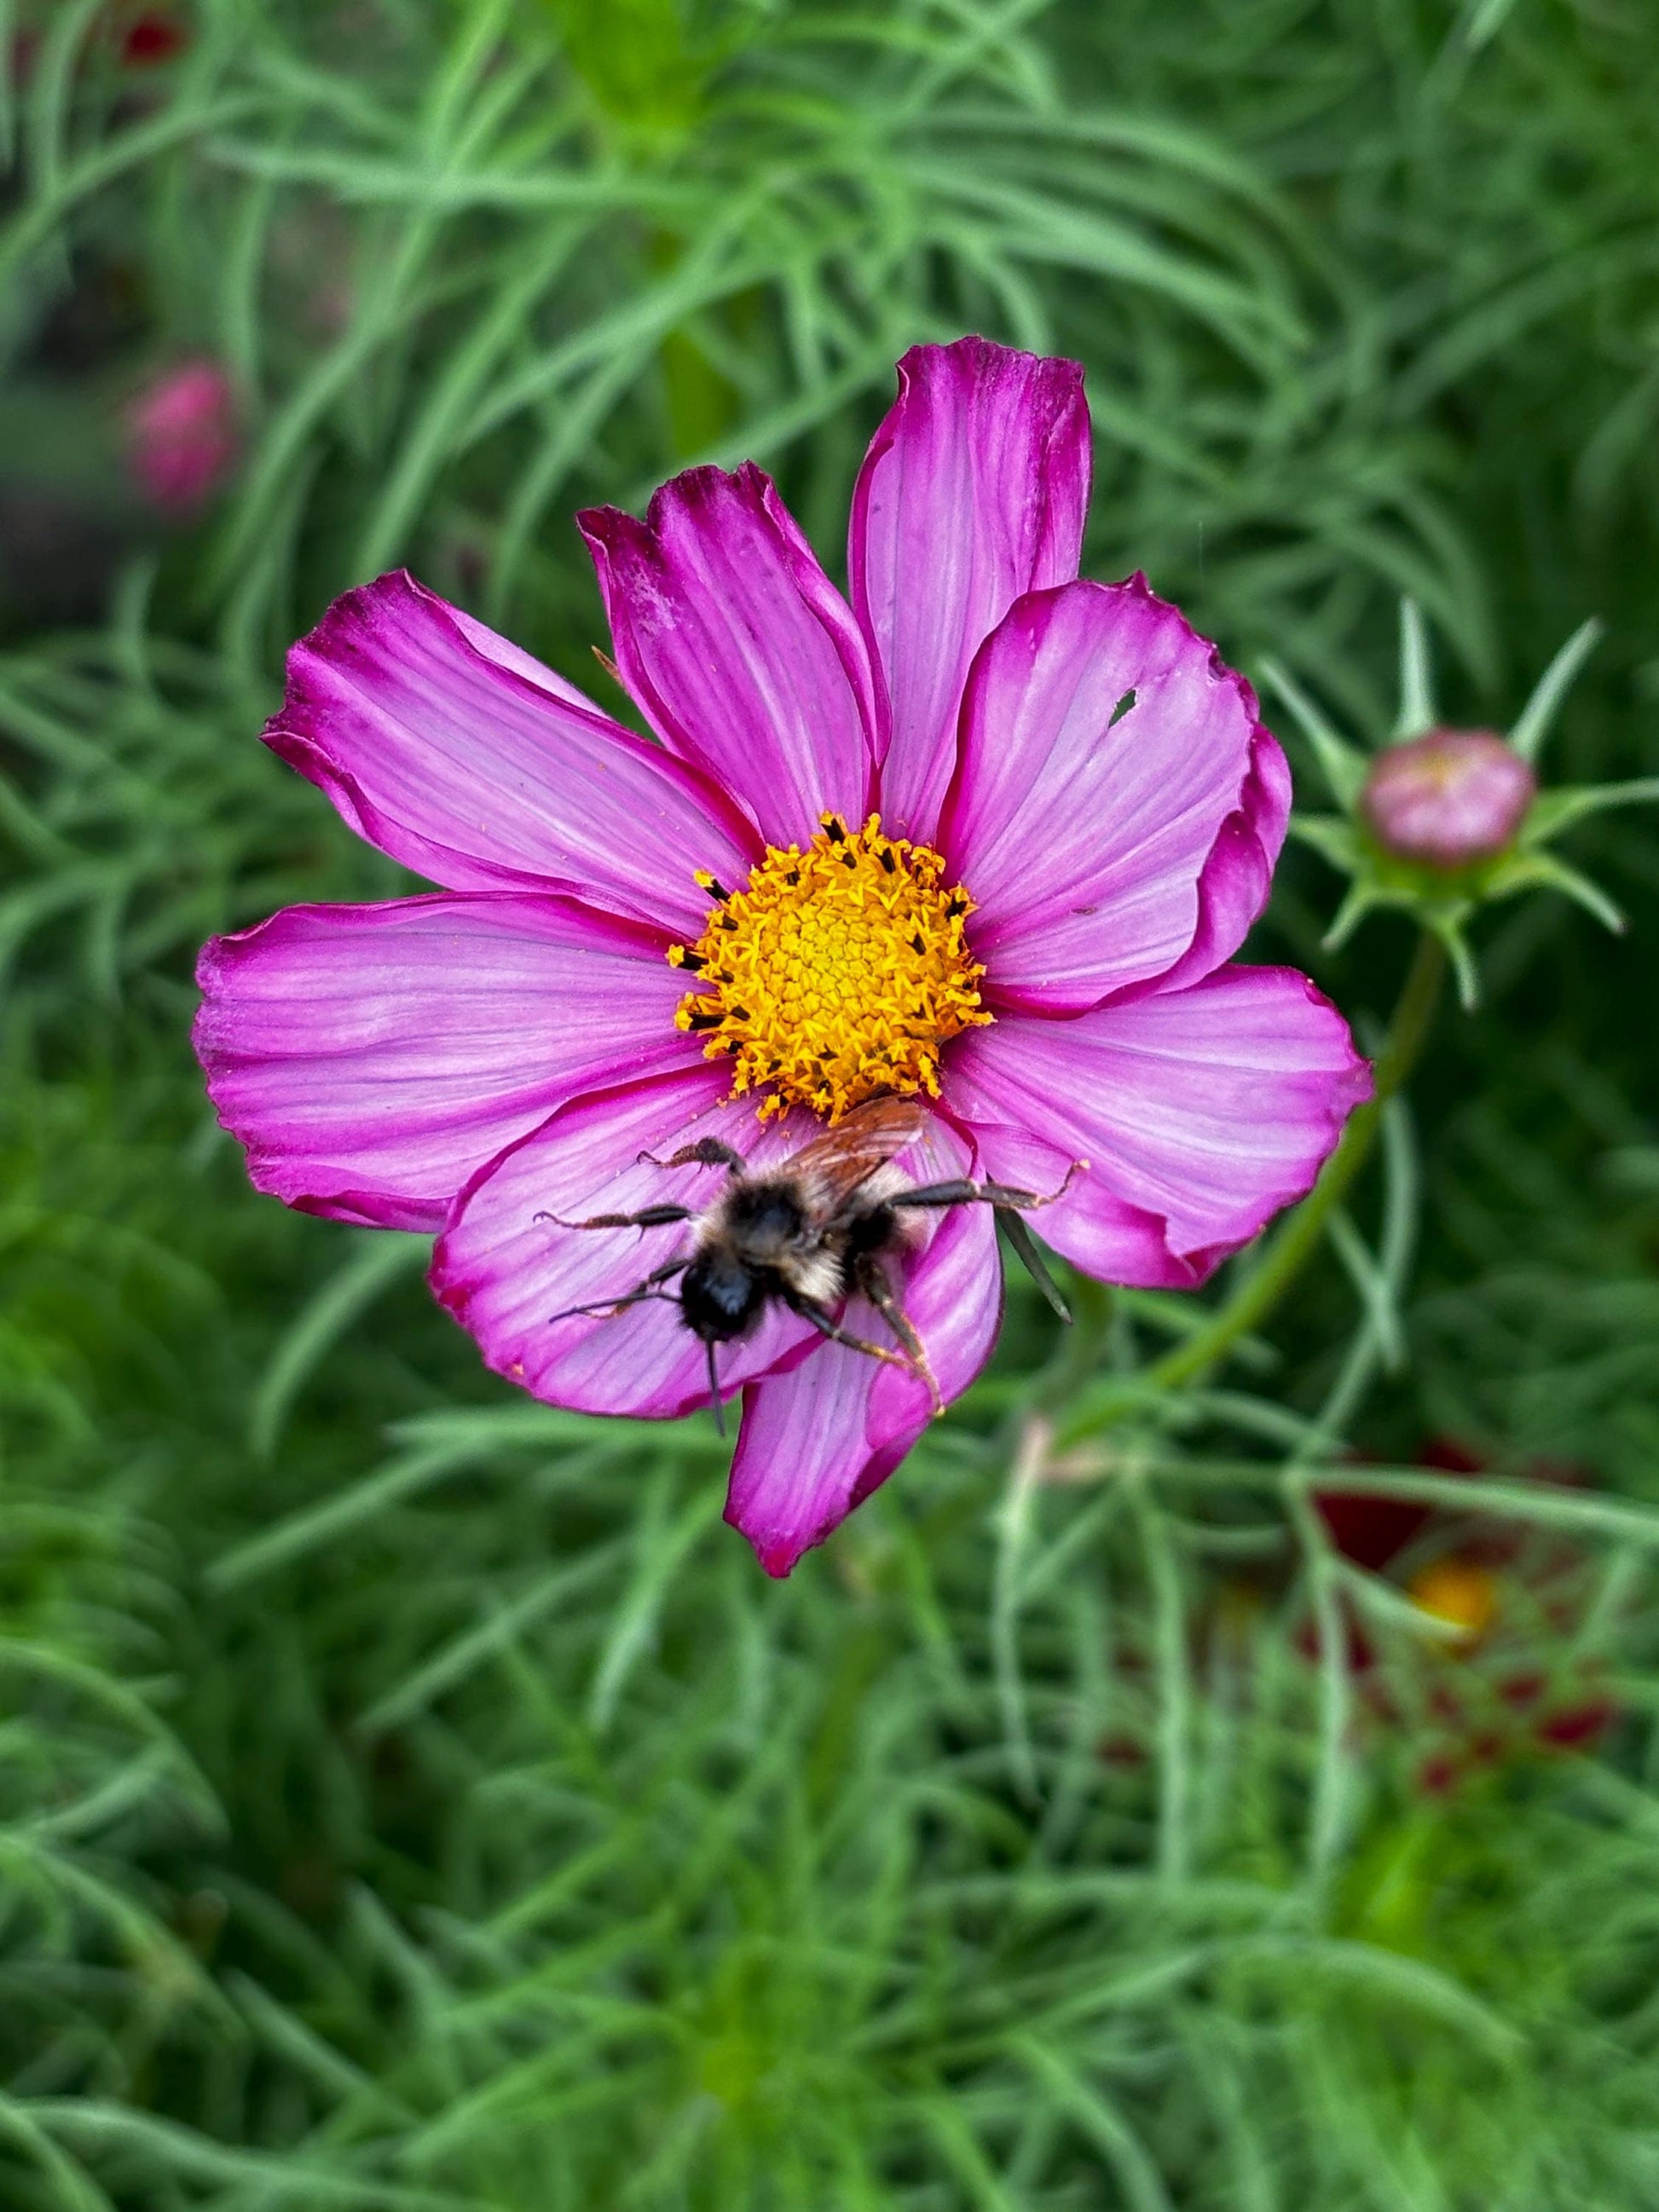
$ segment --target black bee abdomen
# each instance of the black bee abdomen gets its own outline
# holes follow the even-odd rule
[[[686,1270],[680,1285],[680,1300],[684,1322],[705,1342],[726,1342],[741,1336],[753,1325],[765,1301],[765,1291],[756,1273],[732,1254],[714,1249],[698,1255]]]
[[[897,1235],[897,1220],[892,1206],[879,1203],[855,1215],[846,1227],[844,1249],[848,1257],[881,1252],[891,1247]]]

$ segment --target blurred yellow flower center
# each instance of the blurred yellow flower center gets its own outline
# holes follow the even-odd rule
[[[884,837],[875,814],[856,832],[830,814],[805,849],[769,848],[743,889],[729,893],[702,872],[695,879],[718,901],[696,946],[671,946],[668,959],[701,978],[676,1013],[679,1028],[706,1034],[705,1056],[733,1060],[733,1095],[766,1088],[758,1112],[763,1121],[799,1103],[832,1122],[877,1092],[938,1095],[939,1048],[968,1027],[990,1023],[976,988],[985,971],[967,949],[963,927],[974,906],[961,887],[944,887],[945,860],[928,847]]]
[[[1407,1591],[1419,1610],[1464,1631],[1472,1641],[1480,1638],[1491,1626],[1498,1610],[1498,1592],[1493,1576],[1478,1563],[1453,1555],[1425,1565],[1410,1580]]]

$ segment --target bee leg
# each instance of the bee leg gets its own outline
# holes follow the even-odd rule
[[[885,1201],[894,1208],[944,1208],[957,1205],[978,1202],[1011,1212],[1026,1212],[1054,1203],[1064,1195],[1077,1173],[1088,1168],[1087,1161],[1077,1160],[1071,1164],[1060,1185],[1051,1193],[1036,1194],[991,1182],[975,1182],[967,1178],[959,1178],[896,1192]]]
[[[639,1162],[665,1169],[691,1164],[723,1167],[734,1174],[743,1172],[747,1163],[733,1148],[717,1139],[706,1137],[681,1148],[665,1159],[660,1159],[646,1151],[637,1155]]]
[[[995,1208],[995,1218],[1013,1252],[1019,1258],[1042,1296],[1062,1322],[1069,1324],[1073,1318],[1039,1250],[1019,1211],[1000,1205]]]
[[[704,1339],[712,1412],[717,1435],[723,1439],[726,1433],[723,1407],[720,1392],[715,1343],[712,1338]]]
[[[676,1204],[658,1204],[629,1213],[602,1214],[577,1221],[568,1220],[548,1212],[538,1212],[532,1218],[538,1222],[549,1222],[567,1229],[593,1230],[631,1227],[647,1229],[674,1224],[696,1218],[696,1210]]]
[[[682,1257],[652,1272],[633,1291],[617,1298],[606,1299],[568,1309],[547,1317],[547,1326],[568,1318],[593,1315],[613,1316],[639,1303],[657,1299],[672,1304],[678,1302],[661,1286],[685,1270],[690,1261]]]
[[[837,1343],[885,1363],[911,1369],[912,1362],[902,1354],[852,1334],[842,1328],[819,1305],[809,1299],[799,1298],[791,1302],[793,1310],[810,1322],[828,1340]]]
[[[904,1352],[906,1364],[927,1389],[935,1419],[944,1413],[943,1401],[921,1339],[905,1312],[884,1270],[874,1260],[867,1259],[856,1268],[855,1286],[879,1312]]]

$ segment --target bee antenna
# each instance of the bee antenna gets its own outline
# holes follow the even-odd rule
[[[719,1387],[714,1340],[710,1338],[705,1340],[705,1346],[711,1395],[712,1410],[718,1434],[723,1438],[726,1432]]]

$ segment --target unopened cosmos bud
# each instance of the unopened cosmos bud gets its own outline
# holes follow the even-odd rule
[[[1360,797],[1361,812],[1381,846],[1395,856],[1452,871],[1494,858],[1513,843],[1538,789],[1533,769],[1495,732],[1438,727],[1415,739],[1390,746],[1377,756],[1370,767]]]

